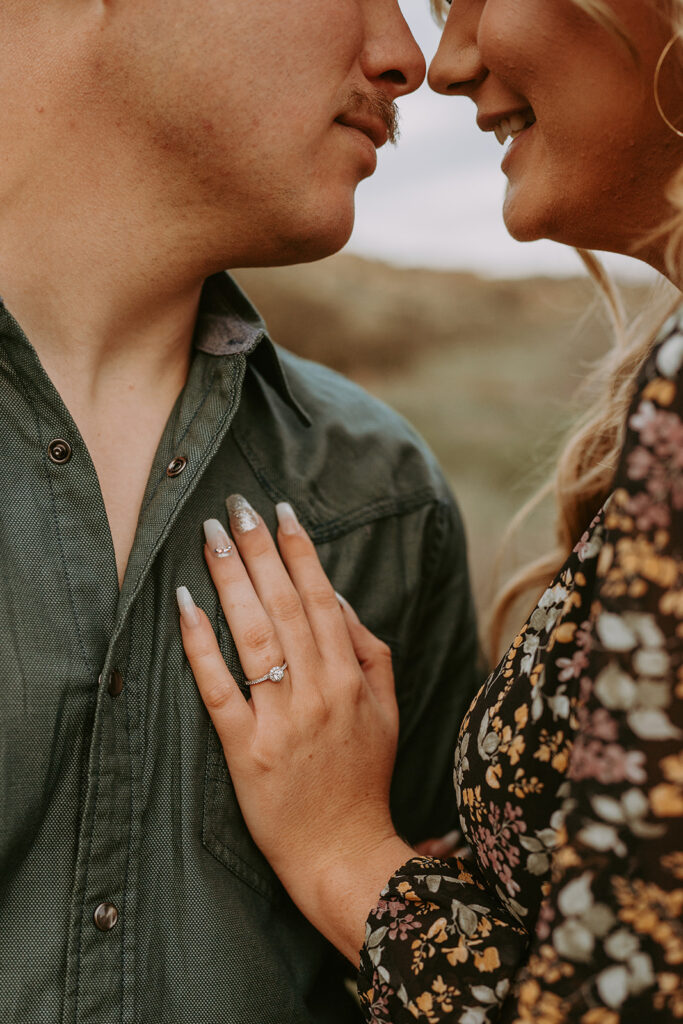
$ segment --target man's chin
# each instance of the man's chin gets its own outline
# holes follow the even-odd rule
[[[354,213],[353,208],[350,213],[337,217],[319,218],[301,226],[299,230],[283,235],[264,251],[254,253],[253,261],[243,266],[280,266],[317,261],[332,255],[342,249],[349,239],[354,225]]]

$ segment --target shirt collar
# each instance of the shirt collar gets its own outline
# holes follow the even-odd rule
[[[243,353],[247,356],[248,362],[273,388],[282,400],[293,410],[304,425],[311,426],[310,416],[294,396],[292,392],[276,347],[268,335],[266,325],[258,312],[228,273],[223,272],[210,277],[205,281],[201,296],[194,338],[194,348],[215,357]]]
[[[264,321],[234,280],[224,271],[208,278],[203,285],[194,335],[194,348],[212,356],[226,356],[243,353],[247,356],[248,362],[274,389],[283,402],[289,406],[305,426],[311,426],[311,418],[293,394],[276,347],[268,335]],[[0,298],[0,336],[5,333],[11,337],[22,331]]]

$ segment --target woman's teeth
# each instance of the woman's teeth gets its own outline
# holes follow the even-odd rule
[[[493,129],[495,136],[500,144],[504,145],[508,138],[515,138],[528,127],[535,123],[536,118],[530,110],[527,114],[516,113],[507,118],[503,118]]]

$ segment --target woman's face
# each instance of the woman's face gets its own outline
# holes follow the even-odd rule
[[[630,253],[643,235],[660,226],[669,213],[664,194],[668,181],[683,159],[683,142],[666,127],[656,109],[653,86],[657,60],[671,33],[659,6],[649,0],[608,0],[635,52],[631,52],[619,37],[592,18],[571,0],[453,0],[440,45],[429,72],[429,85],[439,93],[470,96],[476,104],[478,126],[506,146],[502,166],[508,182],[503,214],[507,228],[516,239],[531,240],[543,237],[578,246]],[[680,80],[662,75],[664,109],[681,112]]]

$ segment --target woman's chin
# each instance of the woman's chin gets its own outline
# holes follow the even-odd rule
[[[557,235],[562,233],[561,222],[566,219],[566,207],[561,199],[555,201],[550,197],[544,202],[539,201],[539,189],[524,188],[519,184],[509,183],[503,205],[503,219],[506,228],[511,237],[520,242],[529,242],[541,239],[552,239],[558,241],[564,241]]]
[[[506,229],[512,238],[520,242],[528,242],[535,241],[548,236],[543,229],[542,219],[537,211],[525,209],[522,204],[511,202],[506,198],[503,208],[503,218]]]

